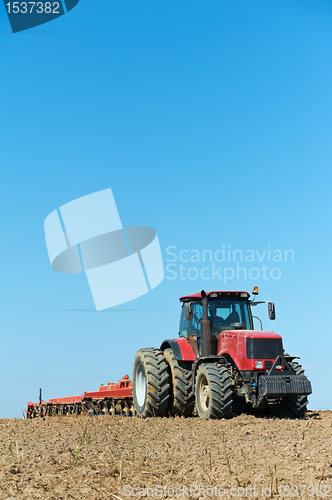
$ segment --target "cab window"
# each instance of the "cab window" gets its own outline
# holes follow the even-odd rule
[[[193,302],[192,307],[193,317],[189,322],[185,320],[184,311],[183,305],[180,318],[179,333],[180,337],[190,338],[191,337],[200,337],[201,327],[200,321],[201,321],[203,314],[203,309],[201,303]]]

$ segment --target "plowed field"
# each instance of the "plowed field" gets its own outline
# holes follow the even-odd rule
[[[281,419],[244,415],[228,420],[202,421],[197,418],[155,418],[143,420],[136,418],[113,416],[88,417],[84,416],[54,417],[32,420],[0,419],[0,499],[98,499],[123,500],[136,497],[205,499],[210,498],[310,498],[332,498],[332,411],[321,412],[309,412],[305,419]]]

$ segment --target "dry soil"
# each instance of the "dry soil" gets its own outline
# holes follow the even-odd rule
[[[123,500],[136,497],[193,499],[250,498],[332,498],[332,411],[320,412],[309,412],[305,419],[282,419],[244,415],[228,420],[202,421],[197,418],[152,418],[143,420],[135,417],[101,416],[90,418],[86,416],[52,417],[32,420],[0,419],[0,498],[30,499]]]

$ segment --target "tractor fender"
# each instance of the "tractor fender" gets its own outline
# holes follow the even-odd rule
[[[180,361],[186,361],[191,362],[196,361],[196,356],[194,351],[191,345],[188,340],[182,337],[178,339],[168,339],[164,341],[161,345],[160,350],[164,351],[165,349],[172,348],[175,358]]]

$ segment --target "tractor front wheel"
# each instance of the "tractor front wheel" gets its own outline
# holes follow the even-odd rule
[[[155,416],[162,416],[166,415],[168,409],[169,389],[170,389],[168,367],[164,355],[160,350],[152,348],[146,348],[138,351],[135,358],[133,373],[133,396],[135,408],[138,416],[143,418]]]
[[[228,369],[224,366],[218,363],[207,363],[199,366],[197,373],[195,387],[195,394],[196,406],[199,417],[204,420],[212,419],[228,418],[232,416],[233,391]]]
[[[295,396],[288,396],[285,402],[284,408],[287,416],[301,418],[305,416],[307,409],[308,399],[306,395],[299,395]],[[304,375],[304,371],[301,365],[294,361],[289,363],[294,370],[296,375]]]

